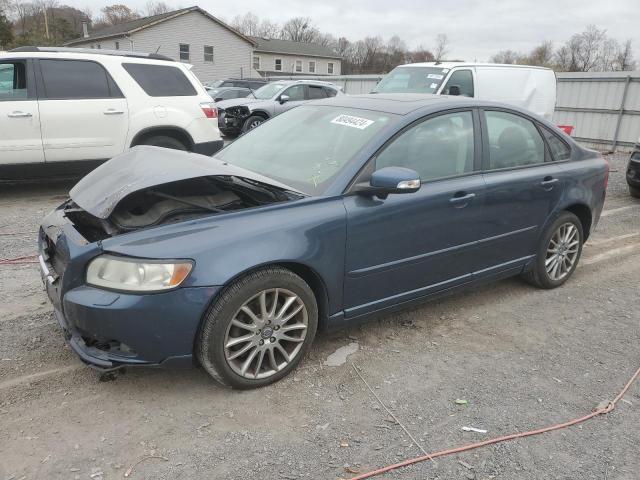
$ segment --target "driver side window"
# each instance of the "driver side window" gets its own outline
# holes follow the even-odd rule
[[[305,99],[304,94],[305,85],[294,85],[285,90],[282,94],[289,96],[289,101],[301,101]]]
[[[467,97],[474,97],[474,92],[473,75],[471,70],[458,70],[453,72],[441,94],[448,95],[455,94]],[[451,89],[452,85],[458,87],[458,93],[456,93]]]
[[[472,172],[474,168],[474,135],[473,120],[471,111],[465,111],[437,116],[421,122],[411,127],[396,138],[377,156],[375,170],[385,167],[394,166],[409,168],[416,171],[422,181],[433,180]]]

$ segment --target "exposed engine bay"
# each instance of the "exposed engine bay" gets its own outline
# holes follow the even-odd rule
[[[232,176],[206,176],[186,179],[154,186],[133,192],[120,200],[107,218],[99,218],[81,208],[71,200],[64,207],[66,216],[72,221],[80,233],[90,241],[95,241],[123,233],[168,223],[173,223],[207,215],[214,215],[254,207],[301,198],[300,194],[249,179]]]

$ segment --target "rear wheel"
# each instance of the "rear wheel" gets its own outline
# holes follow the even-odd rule
[[[566,282],[576,269],[581,254],[583,243],[583,231],[581,222],[573,213],[563,212],[547,229],[543,235],[538,250],[534,266],[524,277],[528,282],[540,288],[550,289],[558,287]]]
[[[270,268],[254,272],[243,277],[226,289],[208,312],[199,336],[196,352],[202,366],[214,379],[227,386],[244,389],[260,387],[277,381],[295,369],[311,345],[317,329],[318,312],[315,296],[307,283],[291,271],[281,268]]]
[[[140,144],[160,147],[179,150],[186,151],[188,147],[179,140],[173,137],[168,136],[164,135],[156,135],[143,140]]]
[[[629,189],[630,195],[636,198],[640,198],[640,188],[634,187],[633,187],[629,185]]]

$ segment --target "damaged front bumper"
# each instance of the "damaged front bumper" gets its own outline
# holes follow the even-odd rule
[[[40,230],[39,247],[39,260],[42,278],[47,294],[53,305],[56,318],[70,347],[84,363],[101,370],[109,370],[125,366],[147,366],[180,367],[192,366],[193,360],[193,347],[200,322],[211,300],[218,291],[218,287],[185,287],[161,293],[143,294],[102,290],[85,284],[84,275],[88,262],[103,252],[99,242],[89,244],[65,217],[62,209],[58,209],[46,217]]]

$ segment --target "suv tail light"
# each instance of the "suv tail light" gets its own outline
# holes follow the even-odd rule
[[[212,119],[217,118],[217,110],[213,103],[206,102],[208,103],[201,103],[200,106],[201,110],[202,110],[206,117]]]

